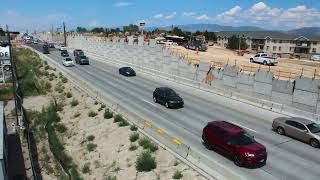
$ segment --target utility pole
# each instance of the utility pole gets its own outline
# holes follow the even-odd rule
[[[51,31],[51,40],[53,43],[53,26],[52,24]]]
[[[64,40],[64,46],[67,47],[66,33],[66,27],[64,22],[63,21],[63,26]]]
[[[240,57],[240,45],[241,41],[240,34],[238,35],[239,41],[239,50],[238,53]]]

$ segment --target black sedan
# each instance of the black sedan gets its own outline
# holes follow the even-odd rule
[[[61,56],[64,57],[69,57],[69,55],[67,51],[61,51]]]
[[[165,105],[166,108],[181,108],[184,106],[184,102],[182,98],[173,90],[169,88],[165,87],[159,87],[158,89],[157,87],[153,93],[153,99],[155,103],[159,103]]]
[[[130,67],[123,67],[119,69],[119,74],[126,76],[136,76],[136,74],[134,70]]]

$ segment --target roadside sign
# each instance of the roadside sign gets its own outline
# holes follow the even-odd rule
[[[10,59],[10,55],[9,46],[3,47],[0,46],[0,60],[9,60]]]

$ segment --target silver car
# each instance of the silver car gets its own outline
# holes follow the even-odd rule
[[[318,124],[310,120],[309,120],[302,118],[296,117],[288,118],[282,117],[280,118],[276,118],[273,122],[272,127],[278,134],[282,135],[286,135],[300,140],[308,143],[313,147],[319,147],[320,145],[320,124]]]

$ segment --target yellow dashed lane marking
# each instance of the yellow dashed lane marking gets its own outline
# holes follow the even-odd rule
[[[158,131],[160,134],[164,134],[165,133],[164,130],[160,129],[158,129]]]
[[[145,121],[145,125],[151,127],[152,126],[152,122],[148,121]]]
[[[174,142],[179,145],[181,145],[183,143],[179,140],[174,138],[173,141]]]

